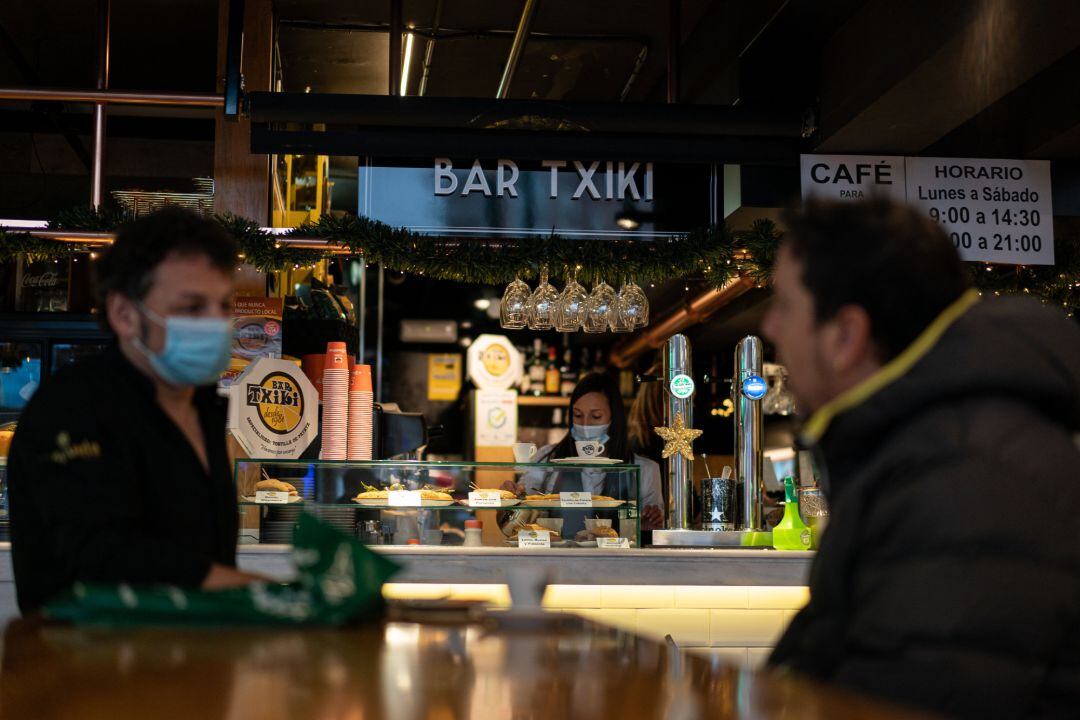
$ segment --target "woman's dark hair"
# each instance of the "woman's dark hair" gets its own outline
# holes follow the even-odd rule
[[[611,421],[608,433],[609,439],[604,443],[606,456],[628,462],[632,460],[628,455],[628,440],[626,414],[621,395],[615,380],[606,374],[590,373],[579,382],[571,395],[567,421],[568,427],[573,421],[573,408],[580,398],[587,394],[597,392],[605,395],[610,405]],[[550,459],[578,456],[573,435],[568,431],[564,437],[541,462]]]
[[[216,222],[177,206],[167,206],[146,216],[134,220],[121,227],[113,244],[96,264],[95,293],[102,322],[106,323],[105,301],[109,293],[116,292],[134,300],[143,299],[152,286],[156,267],[170,255],[188,256],[205,256],[215,268],[231,275],[237,264],[239,247],[235,239]]]
[[[814,200],[806,202],[801,209],[785,213],[784,220],[788,227],[783,243],[802,266],[802,282],[813,297],[815,316],[819,323],[832,319],[843,305],[859,305],[870,316],[872,336],[882,363],[890,360],[906,348],[946,308],[961,296],[969,284],[955,245],[940,226],[908,206],[876,199],[858,202],[831,202]]]

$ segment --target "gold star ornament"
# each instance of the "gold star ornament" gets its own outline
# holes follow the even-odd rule
[[[704,431],[685,427],[682,413],[677,413],[671,427],[657,427],[653,430],[666,442],[662,454],[662,458],[666,459],[677,453],[681,454],[687,461],[694,461],[694,455],[692,449],[692,442],[702,435]]]

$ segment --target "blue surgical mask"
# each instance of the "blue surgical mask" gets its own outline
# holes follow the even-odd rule
[[[140,311],[150,320],[165,328],[165,344],[161,353],[155,355],[138,337],[134,342],[135,347],[146,356],[153,370],[163,381],[176,386],[198,386],[214,384],[229,365],[233,336],[233,324],[229,319],[174,316],[163,318],[139,303]]]
[[[585,425],[573,423],[571,429],[571,435],[575,441],[579,441],[598,440],[605,443],[608,439],[608,431],[611,424]]]

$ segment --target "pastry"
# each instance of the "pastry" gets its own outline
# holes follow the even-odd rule
[[[557,540],[561,539],[560,533],[550,528],[537,524],[525,524],[515,528],[513,536],[516,540],[517,535],[521,530],[530,531],[546,531],[550,533],[550,540]]]
[[[618,534],[612,527],[598,527],[579,531],[575,536],[575,541],[593,541],[599,538],[619,538]]]

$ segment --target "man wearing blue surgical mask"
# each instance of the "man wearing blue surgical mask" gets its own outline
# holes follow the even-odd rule
[[[128,224],[97,265],[98,308],[116,342],[100,355],[59,373],[39,389],[20,419],[9,458],[10,511],[13,561],[19,606],[24,613],[37,609],[75,582],[166,584],[217,589],[242,585],[257,579],[235,569],[237,506],[225,444],[225,410],[213,387],[229,361],[232,336],[231,309],[238,245],[214,222],[176,208],[169,208]]]

